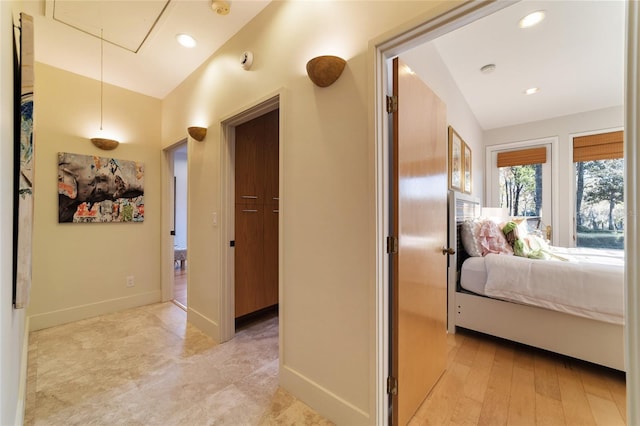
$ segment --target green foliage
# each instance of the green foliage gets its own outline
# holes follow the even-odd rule
[[[541,182],[541,169],[540,165],[525,165],[523,166],[513,166],[500,168],[501,200],[501,206],[509,208],[509,214],[513,216],[537,216],[540,214],[542,189],[537,182]]]

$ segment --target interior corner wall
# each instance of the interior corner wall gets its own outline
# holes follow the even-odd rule
[[[13,38],[14,10],[19,10],[19,2],[0,1],[0,94],[0,172],[0,424],[5,425],[22,424],[25,394],[21,394],[21,371],[26,360],[23,352],[26,340],[25,325],[25,309],[14,310],[12,305],[13,267],[13,191],[14,115],[13,94],[14,88],[13,73]]]
[[[484,170],[485,166],[484,157],[483,131],[462,93],[460,91],[432,41],[403,53],[399,56],[441,99],[447,106],[447,124],[452,126],[460,136],[469,146],[472,152],[472,195],[482,198],[484,191]]]
[[[100,82],[36,62],[35,73],[35,136],[37,140],[35,156],[36,181],[34,188],[33,276],[29,311],[31,329],[35,330],[132,307],[161,301],[160,256],[160,215],[161,211],[160,188],[160,100],[105,84],[104,89],[104,130],[116,133],[121,143],[114,151],[103,151],[92,145],[88,138],[95,136],[100,124]],[[144,162],[145,184],[145,217],[143,223],[58,223],[57,152],[66,152]],[[130,288],[125,287],[126,276],[133,276],[135,285]]]
[[[488,130],[484,132],[485,147],[513,142],[525,141],[557,136],[559,141],[558,158],[552,161],[558,161],[558,176],[551,189],[559,194],[572,194],[574,190],[573,182],[575,182],[572,149],[572,135],[583,133],[594,133],[624,127],[624,106],[617,106],[609,108],[570,115],[518,125]],[[559,204],[557,208],[560,223],[554,225],[554,231],[558,236],[558,246],[571,247],[572,241],[574,197],[570,196],[560,196],[556,198]]]
[[[369,129],[373,102],[372,58],[368,57],[369,41],[433,12],[436,7],[442,12],[444,2],[430,1],[324,2],[277,2],[272,2],[162,102],[162,144],[166,148],[184,137],[185,129],[192,124],[208,125],[209,131],[204,142],[189,141],[189,270],[190,306],[215,326],[220,318],[220,304],[223,226],[211,225],[211,212],[224,212],[221,169],[223,151],[220,120],[230,118],[271,95],[280,93],[281,128],[280,259],[280,385],[336,423],[353,425],[376,423],[375,284],[376,220],[374,139]],[[348,60],[342,76],[329,88],[314,87],[304,71],[307,61],[319,55],[336,55]],[[252,50],[255,60],[250,71],[242,70],[239,60],[242,51]],[[226,224],[226,218],[220,217],[219,224]]]

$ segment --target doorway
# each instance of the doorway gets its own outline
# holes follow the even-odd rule
[[[236,326],[245,319],[276,311],[278,306],[278,226],[279,204],[278,160],[279,156],[279,110],[276,109],[236,126],[234,143],[235,217],[234,311]]]
[[[173,302],[183,309],[187,309],[187,241],[187,222],[188,218],[187,205],[187,184],[188,178],[187,155],[187,143],[182,143],[174,149],[173,154],[174,187],[173,210],[174,225],[173,229],[174,251],[173,265],[174,271]]]
[[[162,216],[161,261],[162,280],[161,285],[163,302],[180,300],[176,304],[186,310],[187,304],[187,221],[187,165],[188,151],[187,138],[163,149],[162,174]],[[179,243],[183,251],[175,251]],[[176,290],[180,293],[176,298]],[[177,170],[179,176],[175,175]]]
[[[236,263],[237,252],[249,247],[236,246],[243,240],[242,232],[256,233],[245,227],[237,228],[237,213],[262,225],[263,244],[266,238],[269,247],[267,255],[261,257],[263,262],[261,268],[263,276],[265,268],[271,271],[271,289],[275,291],[276,308],[280,306],[280,274],[282,259],[282,203],[278,196],[282,183],[282,159],[280,147],[282,146],[282,118],[279,114],[281,95],[279,91],[245,108],[240,112],[222,120],[221,167],[222,182],[223,218],[222,225],[223,263],[222,267],[223,285],[221,289],[220,338],[222,342],[233,339],[236,329],[236,279],[243,279],[249,268],[248,264]],[[263,200],[258,200],[258,188],[250,186],[247,193],[236,193],[236,135],[238,127],[255,119],[275,112],[277,132],[276,143],[278,149],[276,155],[270,161],[269,173],[262,171],[262,176],[270,181],[269,189],[261,188]],[[273,303],[267,303],[257,309],[257,314],[273,315],[278,312]],[[240,313],[250,321],[255,309]],[[264,224],[270,222],[270,233],[264,234]],[[270,193],[269,200],[264,197],[264,193]],[[258,208],[258,201],[262,201],[262,206]],[[262,221],[258,220],[258,216],[262,216]],[[270,297],[273,302],[273,291]],[[253,246],[253,250],[261,250]],[[263,245],[262,254],[265,254]]]
[[[384,100],[386,93],[386,83],[390,79],[387,67],[388,61],[405,51],[477,20],[512,4],[511,2],[484,3],[470,2],[410,30],[398,31],[395,36],[376,43],[374,47],[375,53],[375,70],[376,80],[373,92],[373,98],[378,100],[375,107],[376,165],[376,179],[378,203],[377,216],[377,239],[378,243],[377,264],[377,308],[378,348],[377,407],[377,422],[383,425],[388,417],[386,402],[388,389],[387,381],[388,373],[389,323],[386,309],[389,305],[388,282],[390,266],[384,252],[386,236],[391,235],[388,227],[389,219],[385,210],[389,203],[390,194],[385,184],[388,180],[389,170],[387,157],[389,128]],[[625,130],[633,129],[634,133],[629,139],[634,142],[637,132],[637,96],[637,70],[638,22],[640,13],[636,5],[629,7],[627,20],[629,41],[634,50],[628,50],[627,57],[627,83],[630,88],[626,91],[630,104],[625,106],[626,121]],[[629,345],[626,350],[628,375],[637,378],[637,346]],[[637,321],[629,321],[631,327],[627,329],[626,335],[628,343],[635,343],[637,334]],[[634,397],[639,393],[637,382],[627,383],[627,393],[628,401],[635,401]],[[626,294],[637,295],[637,280],[626,279]],[[627,312],[632,314],[636,312],[637,298],[627,299]],[[637,149],[628,140],[625,145],[628,152],[637,157]],[[627,273],[632,277],[636,277],[635,264],[627,264]],[[635,217],[628,217],[634,230],[628,229],[630,235],[635,235]],[[629,418],[636,418],[637,407],[631,406]],[[635,193],[633,187],[627,187],[626,193]]]

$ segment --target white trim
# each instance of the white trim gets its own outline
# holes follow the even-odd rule
[[[221,207],[222,212],[220,236],[222,258],[220,272],[220,309],[219,332],[220,342],[228,341],[235,336],[234,262],[234,250],[230,247],[229,242],[235,239],[234,224],[235,204],[235,182],[234,178],[235,146],[235,127],[276,109],[280,109],[279,120],[279,128],[284,129],[283,104],[285,90],[281,88],[234,112],[224,116],[220,120],[221,142],[220,146],[221,170],[221,201],[224,207]],[[283,216],[285,212],[283,208],[283,202],[281,199],[279,211],[279,303],[282,304],[283,240]],[[279,151],[279,193],[283,194],[283,151],[282,147]],[[283,343],[282,339],[283,316],[279,315],[280,365],[282,366]],[[279,145],[283,146],[283,132],[279,131]]]
[[[499,144],[489,145],[485,147],[485,195],[484,199],[486,205],[495,204],[492,193],[494,182],[492,182],[493,158],[492,153],[498,151],[508,150],[525,147],[530,147],[550,144],[551,182],[551,194],[550,198],[551,202],[551,226],[556,227],[559,223],[559,184],[558,180],[559,172],[559,140],[557,136],[556,136]],[[558,245],[558,232],[552,232],[552,245]]]
[[[373,88],[369,91],[374,107],[370,111],[371,137],[375,142],[374,154],[375,196],[376,237],[375,250],[376,267],[375,274],[375,321],[376,337],[375,372],[372,376],[375,383],[376,424],[387,425],[389,412],[386,390],[386,380],[389,370],[389,319],[388,315],[389,301],[389,270],[384,241],[388,233],[388,207],[389,209],[387,155],[389,144],[389,130],[385,100],[387,93],[387,83],[390,79],[387,64],[389,60],[403,52],[513,4],[515,1],[475,1],[456,6],[447,3],[437,6],[426,16],[420,17],[370,42],[369,47],[369,56],[373,62],[372,69]]]
[[[280,385],[295,395],[305,395],[306,399],[302,402],[304,402],[318,411],[324,413],[332,413],[333,417],[328,419],[338,424],[338,420],[345,425],[368,425],[372,424],[369,414],[360,408],[350,403],[321,385],[288,366],[281,366],[280,373]]]
[[[161,290],[155,290],[128,296],[101,301],[34,315],[29,316],[29,330],[34,331],[84,319],[90,318],[136,307],[157,303],[161,301]]]
[[[194,309],[187,306],[187,321],[193,324],[197,328],[213,339],[216,342],[221,343],[220,337],[221,329],[219,323],[212,319],[207,317],[200,312]]]
[[[626,7],[626,20],[627,32],[626,36],[625,105],[625,196],[625,206],[628,213],[625,225],[626,230],[625,243],[626,268],[625,274],[626,318],[626,378],[627,416],[626,420],[629,425],[640,425],[640,407],[637,403],[640,399],[640,279],[638,272],[638,265],[636,261],[640,251],[638,212],[640,208],[640,202],[637,191],[640,180],[640,173],[638,169],[640,162],[640,152],[638,148],[640,115],[640,71],[639,67],[640,55],[640,4],[635,1],[628,1]]]

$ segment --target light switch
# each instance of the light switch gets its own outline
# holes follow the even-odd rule
[[[212,222],[213,226],[217,226],[218,224],[218,219],[217,212],[213,212],[212,215]]]

